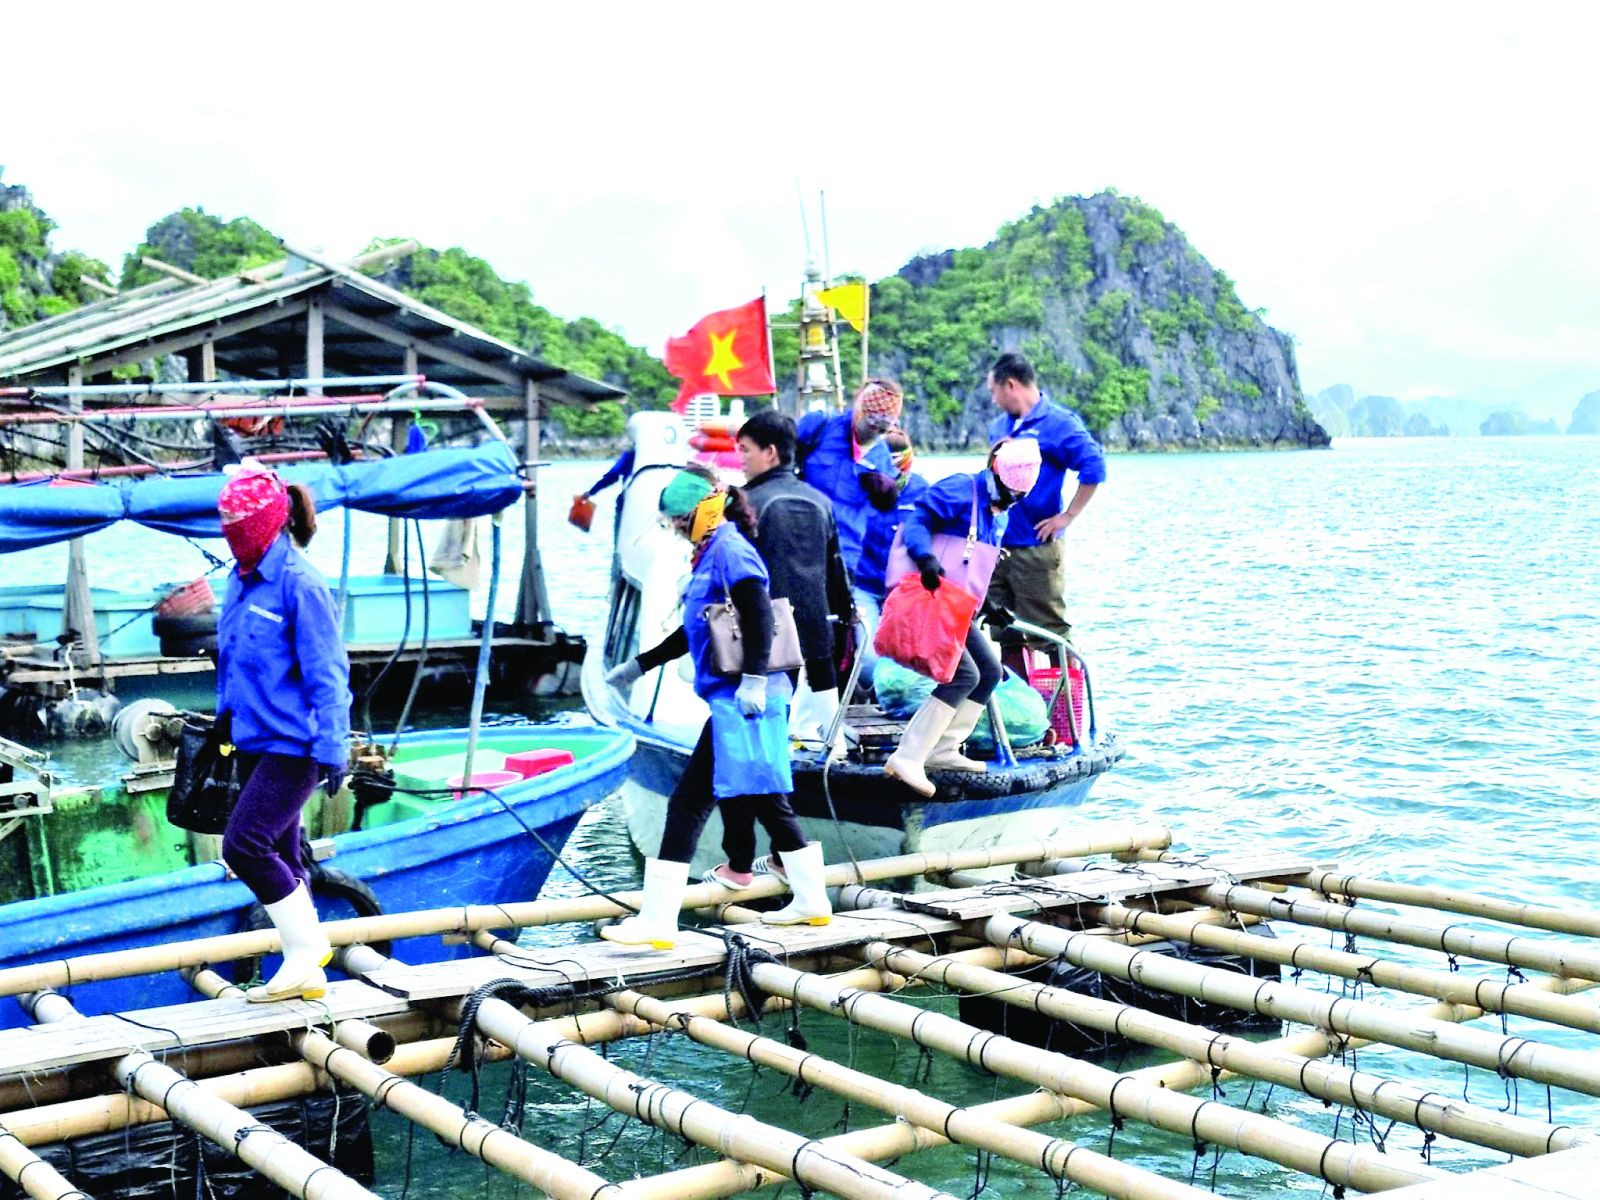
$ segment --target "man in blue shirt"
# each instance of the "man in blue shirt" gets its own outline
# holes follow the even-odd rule
[[[1038,439],[1042,463],[1037,483],[1010,513],[1002,545],[1006,552],[992,578],[987,600],[1026,621],[1066,638],[1070,633],[1065,604],[1065,561],[1062,534],[1084,509],[1107,474],[1102,449],[1076,414],[1056,404],[1041,394],[1033,366],[1021,355],[1010,351],[996,358],[988,377],[989,392],[1001,412],[990,427],[990,443],[1009,437]],[[1062,504],[1066,472],[1076,474],[1076,488],[1070,500]]]

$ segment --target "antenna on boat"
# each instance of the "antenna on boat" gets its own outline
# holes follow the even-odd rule
[[[832,354],[833,374],[836,408],[844,410],[845,400],[839,352],[838,328],[835,311],[830,306],[829,311],[828,339]],[[825,192],[819,189],[819,209],[823,246],[825,287],[831,289],[833,285],[826,213]]]
[[[808,265],[812,262],[813,254],[809,230],[809,225],[807,213],[803,198],[800,178],[796,176],[795,181],[797,200],[799,208],[805,251],[805,257]]]

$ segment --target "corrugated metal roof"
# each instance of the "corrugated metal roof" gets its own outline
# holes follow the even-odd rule
[[[625,391],[568,371],[355,271],[329,263],[311,263],[290,259],[274,278],[261,278],[265,271],[248,272],[193,286],[166,279],[0,336],[0,380],[22,383],[56,381],[68,367],[81,364],[91,374],[137,359],[144,348],[168,354],[215,338],[218,369],[242,375],[269,376],[284,374],[283,362],[303,360],[306,301],[317,297],[325,304],[325,370],[328,375],[384,374],[398,371],[404,343],[417,347],[423,374],[473,388],[509,386],[506,375],[547,384],[580,400],[620,399]],[[473,369],[481,363],[492,375]]]

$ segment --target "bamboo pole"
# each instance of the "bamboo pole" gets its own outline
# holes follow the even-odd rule
[[[1542,972],[1554,975],[1600,980],[1600,949],[1562,941],[1539,939],[1464,929],[1456,925],[1436,926],[1378,913],[1301,898],[1291,898],[1242,885],[1210,885],[1182,893],[1212,906],[1312,927],[1334,930]]]
[[[1322,1178],[1336,1185],[1376,1191],[1437,1179],[1442,1173],[1430,1167],[1401,1165],[1368,1148],[1314,1134],[1260,1114],[1174,1092],[1056,1052],[1047,1051],[890,998],[840,987],[821,977],[770,963],[757,963],[751,977],[764,990],[846,1018],[850,1022],[907,1039],[993,1073],[1029,1082],[1110,1112],[1115,1117],[1131,1117],[1157,1128],[1223,1146]]]
[[[50,1164],[31,1151],[4,1125],[0,1123],[0,1172],[19,1186],[34,1200],[93,1200],[88,1194],[75,1187]]]
[[[1002,914],[983,923],[984,935],[995,944],[1015,944],[1034,953],[1060,956],[1078,966],[1137,981],[1151,987],[1344,1034],[1353,1035],[1593,1095],[1600,1095],[1600,1055],[1550,1046],[1529,1039],[1455,1027],[1448,1023],[1401,1015],[1381,1005],[1271,981],[1265,981],[1149,951],[1128,949],[1105,940]]]
[[[1555,932],[1600,938],[1600,913],[1581,909],[1570,910],[1502,899],[1464,891],[1429,885],[1411,885],[1315,868],[1302,874],[1280,877],[1279,881],[1324,894],[1410,905]],[[1183,855],[1155,851],[1136,851],[1138,861],[1187,862]]]
[[[477,1027],[524,1059],[613,1109],[733,1157],[791,1177],[806,1187],[824,1190],[849,1200],[955,1200],[945,1193],[877,1167],[864,1160],[828,1150],[812,1139],[726,1110],[692,1094],[617,1067],[593,1051],[551,1033],[504,1001],[489,997],[477,1007]]]
[[[249,1113],[209,1095],[198,1084],[159,1062],[145,1051],[135,1051],[114,1062],[111,1072],[124,1088],[162,1106],[174,1119],[217,1144],[301,1200],[379,1200],[374,1194],[335,1168],[325,1164],[281,1134],[257,1122]],[[85,1020],[65,998],[51,991],[22,997],[23,1006],[41,1023],[77,1023]]]
[[[877,941],[858,950],[866,961],[904,975],[977,994],[1043,1015],[1178,1053],[1198,1063],[1305,1092],[1318,1099],[1355,1108],[1480,1145],[1523,1156],[1539,1155],[1594,1141],[1594,1135],[1566,1126],[1556,1126],[1488,1110],[1388,1078],[1334,1064],[1309,1062],[1305,1056],[1265,1050],[1261,1044],[1140,1009],[1055,986],[1025,981],[1016,977]]]
[[[590,897],[486,906],[467,906],[326,922],[320,927],[334,947],[439,934],[471,934],[480,930],[586,921],[625,914],[640,903],[643,894],[634,890],[610,898]],[[276,931],[269,929],[0,969],[0,997],[102,980],[169,971],[279,952],[281,945]],[[1070,858],[1168,844],[1171,836],[1163,826],[1149,823],[1111,823],[1087,827],[1079,837],[942,853],[909,854],[861,863],[861,881],[883,880],[938,871],[977,869],[1043,859]],[[681,906],[690,909],[777,896],[786,892],[786,885],[775,876],[765,876],[736,894],[715,883],[687,888]],[[855,867],[845,864],[828,867],[825,881],[832,887],[858,881]]]
[[[662,1029],[681,1031],[696,1042],[748,1059],[751,1063],[772,1067],[799,1080],[871,1106],[919,1126],[940,1131],[953,1141],[974,1146],[1044,1171],[1057,1180],[1068,1180],[1109,1196],[1141,1200],[1211,1200],[1211,1193],[1175,1181],[1167,1180],[1061,1138],[1054,1138],[978,1115],[908,1087],[894,1084],[767,1037],[750,1034],[722,1023],[694,1015],[673,1004],[655,1000],[634,990],[610,994],[605,1001],[620,1011],[644,1018]]]
[[[785,1182],[751,1166],[722,1160],[620,1185],[629,1200],[718,1200],[751,1190]],[[894,1159],[916,1151],[949,1144],[940,1134],[901,1122],[855,1130],[823,1139],[823,1144],[876,1161]],[[1042,1091],[974,1106],[970,1111],[1014,1124],[1033,1125],[1067,1119],[1094,1111],[1094,1106]],[[1186,1059],[1132,1071],[1131,1077],[1174,1090],[1187,1090],[1211,1081],[1211,1069],[1203,1064]],[[1362,1038],[1337,1039],[1321,1031],[1310,1031],[1259,1044],[1260,1049],[1320,1058],[1343,1048],[1358,1048],[1369,1044]],[[1406,1014],[1444,1021],[1465,1021],[1484,1015],[1479,1009],[1443,1003],[1410,1010]],[[1584,990],[1594,984],[1551,979],[1536,983],[1553,991]],[[1225,1070],[1220,1078],[1230,1078],[1233,1074]]]
[[[367,1095],[380,1107],[386,1107],[450,1142],[482,1161],[544,1191],[555,1200],[586,1200],[615,1195],[614,1186],[602,1177],[558,1155],[523,1140],[520,1136],[476,1115],[374,1063],[365,1054],[365,1039],[358,1036],[336,1042],[314,1029],[292,1034],[293,1046],[307,1062]],[[243,990],[211,971],[196,971],[189,981],[206,996],[219,996],[229,990]],[[337,1030],[351,1022],[340,1022]]]
[[[1249,957],[1457,1003],[1472,1004],[1484,1010],[1522,1016],[1600,1034],[1600,1007],[1576,997],[1558,996],[1520,984],[1413,966],[1320,946],[1302,940],[1261,937],[1216,925],[1216,910],[1170,915],[1113,904],[1086,906],[1086,911],[1109,924]]]
[[[386,1063],[395,1053],[396,1040],[389,1032],[359,1018],[346,1018],[334,1023],[334,1042],[376,1063]],[[246,989],[208,968],[186,968],[180,973],[195,989],[208,998],[218,998],[232,991],[244,997]],[[298,1035],[291,1035],[292,1043]]]

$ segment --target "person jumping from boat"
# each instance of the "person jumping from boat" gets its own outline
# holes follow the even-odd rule
[[[880,599],[860,585],[866,570],[861,559],[874,513],[893,511],[899,499],[898,477],[884,436],[897,425],[904,404],[901,386],[893,380],[874,377],[860,387],[849,410],[842,413],[811,412],[801,417],[797,429],[797,459],[802,480],[832,500],[843,561],[853,583],[853,595],[858,617],[866,626],[864,643],[856,648],[862,656],[861,686],[869,686],[875,657],[870,647],[878,623]]]
[[[794,702],[790,728],[802,744],[821,748],[837,712],[839,701],[835,638],[830,616],[846,631],[854,624],[850,577],[843,564],[832,504],[827,497],[798,478],[793,465],[797,429],[791,418],[773,409],[756,412],[739,428],[737,443],[747,483],[744,490],[755,511],[757,536],[754,543],[768,571],[770,597],[789,599],[799,635],[808,692]]]
[[[930,486],[905,516],[902,541],[928,592],[938,591],[944,570],[932,547],[934,534],[967,538],[976,502],[978,542],[995,547],[1002,545],[1010,509],[1036,484],[1040,470],[1039,444],[1034,439],[1007,439],[994,444],[985,471],[952,475]],[[937,686],[904,728],[897,750],[884,764],[884,772],[926,797],[937,790],[926,774],[927,769],[984,772],[987,765],[960,753],[1002,676],[1001,666],[975,615],[966,633],[964,651],[951,681]]]
[[[786,907],[761,917],[766,924],[826,924],[831,916],[820,843],[806,841],[789,801],[793,788],[787,733],[790,680],[784,672],[768,672],[774,625],[767,571],[755,547],[756,519],[744,492],[722,484],[711,470],[694,463],[680,471],[661,491],[660,512],[693,547],[692,573],[683,598],[684,624],[657,646],[613,668],[605,678],[611,687],[628,688],[648,671],[688,654],[694,666],[694,690],[710,707],[710,717],[669,800],[659,855],[646,861],[640,913],[601,930],[604,938],[621,943],[667,949],[675,944],[682,898],[697,842],[714,806],[722,812],[726,861],[708,874],[708,879],[734,890],[752,883],[756,820],[764,827],[786,873],[793,899]],[[732,676],[718,673],[710,626],[710,615],[730,603],[735,610],[744,657],[742,674]]]
[[[320,929],[302,851],[301,812],[319,782],[331,796],[342,787],[348,760],[350,694],[348,661],[332,597],[324,580],[295,547],[307,545],[315,528],[314,503],[305,487],[287,487],[276,473],[248,460],[224,484],[218,502],[223,534],[235,559],[218,623],[218,721],[249,774],[223,835],[222,858],[263,905],[282,942],[282,966],[264,985],[248,989],[247,998],[254,1002],[321,997],[332,948]]]

